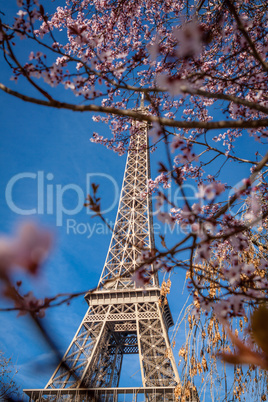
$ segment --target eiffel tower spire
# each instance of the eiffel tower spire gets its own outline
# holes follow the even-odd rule
[[[181,385],[175,361],[168,337],[168,329],[174,323],[167,303],[163,303],[157,275],[152,266],[148,268],[152,273],[146,289],[137,287],[133,277],[134,272],[139,266],[139,260],[142,252],[154,250],[151,197],[148,193],[148,182],[150,171],[147,130],[147,123],[134,122],[131,129],[131,139],[124,176],[119,206],[109,249],[96,292],[84,295],[89,307],[69,347],[45,388],[25,391],[31,400],[43,401],[47,400],[60,401],[66,398],[70,401],[119,401],[119,395],[132,394],[133,400],[160,401],[177,401],[175,388]],[[140,388],[120,388],[119,383],[123,357],[127,354],[139,354],[142,382]],[[139,110],[146,111],[142,100]],[[144,399],[137,399],[139,395],[143,395]],[[199,400],[194,398],[193,402]]]
[[[154,249],[151,197],[148,193],[148,182],[150,171],[148,148],[147,125],[143,123],[136,122],[132,127],[133,133],[131,139],[125,170],[118,211],[109,249],[99,283],[99,288],[114,289],[133,288],[135,285],[132,279],[132,275],[140,264],[139,259],[142,251],[150,251]],[[149,286],[158,286],[158,278],[156,273],[151,278]],[[142,106],[143,111],[146,109]]]

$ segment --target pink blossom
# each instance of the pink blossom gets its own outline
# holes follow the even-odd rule
[[[210,201],[214,199],[216,195],[216,189],[214,184],[212,183],[206,186],[204,185],[200,185],[199,187],[199,191],[196,193],[196,197],[199,198],[205,198]],[[219,192],[219,189],[218,190]]]
[[[230,302],[226,300],[222,300],[214,304],[213,305],[213,311],[217,318],[221,320],[222,319],[226,319],[231,310]]]
[[[160,209],[163,205],[165,201],[166,198],[165,197],[163,193],[161,192],[159,192],[156,198],[156,211],[160,210]]]
[[[20,17],[24,17],[22,16],[27,15],[27,12],[22,10],[20,10],[17,12],[17,16],[18,14]]]
[[[160,88],[167,90],[172,96],[185,93],[186,92],[190,92],[192,87],[191,83],[188,81],[184,79],[180,79],[176,77],[172,77],[167,75],[168,74],[159,74],[157,77],[157,82]]]
[[[3,237],[1,238],[0,239],[0,272],[3,271],[1,272],[9,271],[12,267],[14,264],[14,262],[16,254],[16,248],[14,247],[14,243],[15,242],[10,239]],[[8,274],[8,272],[5,273]]]
[[[172,217],[169,213],[161,212],[160,210],[157,215],[158,220],[165,224],[167,224],[171,226],[171,228],[173,228],[176,222],[176,218]]]
[[[28,222],[30,223],[25,223],[18,228],[18,232],[17,241],[15,242],[16,252],[15,264],[27,269],[31,273],[35,274],[38,268],[44,261],[47,257],[52,243],[51,233],[46,230],[38,228],[34,223]]]
[[[240,295],[238,295],[232,294],[227,300],[230,304],[231,310],[232,308],[232,314],[235,316],[241,316],[245,314],[244,308],[243,307],[244,297]]]
[[[237,253],[236,252],[232,252],[230,256],[231,264],[234,266],[238,266],[239,264],[239,258]]]
[[[261,207],[259,198],[253,193],[250,198],[249,203],[249,208],[248,212],[244,215],[244,218],[251,221],[257,219],[260,214],[261,211]]]
[[[0,264],[1,270],[5,270],[8,275],[10,269],[14,269],[16,266],[22,268],[32,274],[36,273],[38,268],[45,260],[51,247],[52,239],[51,234],[47,231],[36,226],[34,223],[28,222],[20,225],[17,231],[15,238],[4,238],[0,239]]]
[[[180,149],[184,152],[181,154],[177,155],[175,159],[176,161],[176,163],[186,164],[191,162],[196,161],[198,160],[198,156],[193,152],[192,153],[191,147],[187,146]]]
[[[221,193],[225,191],[225,185],[223,183],[217,182],[212,184],[214,185],[214,188],[216,195],[220,195]]]
[[[201,231],[201,227],[199,223],[194,223],[191,225],[191,229],[193,233],[198,235],[198,233],[199,235]]]
[[[229,270],[224,270],[224,275],[226,277],[224,278],[228,280],[231,286],[236,286],[240,283],[241,279],[241,269],[240,265],[236,265],[238,266],[231,266]]]
[[[208,260],[210,256],[210,248],[209,244],[205,243],[199,245],[197,249],[197,259],[203,259]]]
[[[194,299],[195,300],[200,304],[200,306],[206,313],[210,312],[211,308],[213,307],[213,303],[212,303],[205,299],[204,300],[200,300],[200,298],[195,296]]]
[[[196,214],[196,215],[201,213],[202,209],[199,203],[194,203],[191,208],[192,208],[193,213]]]
[[[268,262],[263,258],[260,260],[259,269],[266,270],[268,269]]]
[[[135,283],[136,287],[143,287],[143,288],[149,283],[150,279],[149,275],[148,277],[148,271],[143,267],[139,267],[141,268],[136,269],[131,278]]]
[[[235,251],[242,251],[248,248],[248,246],[249,246],[247,237],[241,233],[231,237],[230,238],[229,240]]]
[[[156,61],[157,57],[159,53],[159,44],[160,38],[157,34],[152,44],[149,44],[147,47],[149,53],[152,60],[152,61]]]
[[[251,207],[251,209],[254,215],[257,216],[255,215],[259,214],[260,210],[261,210],[260,205],[260,201],[258,197],[257,198],[256,194],[253,194],[250,201]]]
[[[153,122],[152,124],[152,128],[148,131],[148,135],[152,137],[155,142],[156,142],[160,139],[163,134],[162,128],[161,127],[158,122]]]
[[[68,26],[69,31],[69,35],[72,35],[74,39],[73,39],[75,43],[80,44],[78,45],[83,44],[88,42],[87,33],[87,26],[84,24],[80,24],[75,22],[75,23],[72,24]]]
[[[171,152],[173,152],[177,149],[182,147],[185,143],[185,142],[180,136],[176,136],[172,142],[171,145]]]
[[[189,208],[187,204],[185,204],[181,212],[181,216],[184,218],[188,218],[192,216],[192,212],[190,208]]]
[[[158,271],[159,270],[163,267],[165,266],[165,264],[162,260],[158,259],[154,261],[153,264],[154,271]]]
[[[202,50],[202,37],[203,33],[200,26],[197,22],[193,21],[186,24],[181,28],[174,28],[173,33],[174,37],[178,40],[178,45],[176,50],[176,54],[181,58],[192,56],[193,57],[198,57]]]
[[[142,263],[146,261],[151,258],[152,258],[153,254],[153,252],[149,250],[141,250],[141,252],[138,258],[137,257],[137,262],[140,263]]]
[[[170,187],[169,178],[163,173],[160,174],[160,175],[155,178],[155,180],[149,179],[148,181],[149,193],[151,193],[155,191],[159,186],[159,184],[163,184],[163,186],[165,189]]]
[[[41,299],[37,299],[33,294],[33,292],[28,292],[26,295],[16,300],[15,306],[19,308],[20,310],[18,314],[18,316],[22,316],[27,314],[29,312],[35,314],[41,318],[45,317],[45,309],[41,308],[44,304],[42,300]]]
[[[205,192],[205,188],[207,188],[203,185],[200,185],[198,188],[198,192],[195,193],[195,195],[196,197],[201,199],[205,198],[206,193]]]
[[[207,200],[213,200],[215,198],[216,192],[214,187],[211,183],[210,185],[206,186],[205,191],[205,195]]]
[[[249,264],[244,264],[242,267],[242,273],[243,273],[248,276],[252,276],[250,275],[254,274],[255,270],[255,268],[253,264],[251,263]]]

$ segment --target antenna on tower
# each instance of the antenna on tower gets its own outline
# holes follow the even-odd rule
[[[140,108],[143,109],[144,107],[144,92],[142,92],[141,97],[140,104]]]

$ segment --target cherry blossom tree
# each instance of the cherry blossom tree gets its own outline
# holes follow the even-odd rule
[[[10,68],[11,82],[0,82],[0,89],[24,101],[50,107],[78,112],[94,112],[93,121],[109,124],[110,134],[106,138],[94,132],[90,141],[103,145],[121,155],[128,149],[130,138],[139,128],[139,122],[148,122],[152,152],[163,141],[166,155],[159,163],[159,175],[149,182],[148,192],[157,195],[158,220],[171,226],[178,225],[186,230],[179,236],[173,236],[173,244],[167,244],[164,233],[161,237],[162,248],[144,252],[141,265],[133,277],[139,284],[146,286],[148,275],[147,267],[153,263],[156,270],[171,271],[184,268],[195,306],[191,319],[199,321],[200,311],[213,312],[223,324],[242,356],[242,346],[235,339],[227,321],[235,317],[249,317],[256,307],[267,302],[267,180],[268,154],[266,150],[268,117],[267,78],[268,66],[267,5],[265,1],[205,0],[194,1],[170,0],[142,0],[135,3],[124,1],[94,0],[70,0],[55,2],[32,0],[17,0],[17,12],[13,17],[2,9],[0,25],[0,46],[4,61]],[[222,173],[225,168],[234,169],[242,165],[248,172],[247,176],[241,176],[241,183],[229,193],[233,185]],[[34,312],[39,314],[56,299],[49,299],[43,303],[32,299],[32,293],[23,298],[24,305],[16,306],[22,311],[27,311],[26,304],[34,305]],[[180,206],[168,199],[164,191],[172,183],[179,189],[183,201]],[[88,206],[102,219],[101,209],[94,195],[90,196]],[[190,201],[185,186],[191,184],[196,186],[195,202]],[[241,154],[239,146],[241,138],[247,138],[249,148],[246,156]],[[259,362],[260,367],[267,368],[267,351],[262,349]],[[257,342],[251,349],[252,364],[257,364],[254,347],[263,347]],[[35,273],[35,265],[28,265],[28,261],[21,264]]]
[[[17,372],[15,369],[13,364],[10,358],[7,359],[2,351],[0,351],[0,375],[1,373],[0,380],[0,397],[2,401],[12,401],[12,398],[17,397],[19,394],[19,389],[15,382],[14,377]]]

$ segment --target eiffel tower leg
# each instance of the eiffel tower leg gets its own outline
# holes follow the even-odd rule
[[[162,312],[157,302],[141,303],[137,304],[137,331],[141,369],[143,385],[145,387],[163,387],[176,386],[179,382],[179,378],[173,354],[171,349],[165,324],[163,319]],[[157,395],[153,396],[148,394],[146,397],[147,402],[155,400],[159,401],[163,401],[164,396]],[[173,399],[173,394],[171,398]]]
[[[121,369],[122,365],[123,355],[121,348],[118,346],[114,354],[109,354],[109,351],[105,350],[105,354],[104,352],[97,361],[96,369],[99,377],[97,381],[93,384],[94,388],[114,388],[118,387],[119,383]],[[107,402],[117,402],[117,395],[101,396],[100,401]],[[107,344],[109,344],[109,339],[107,339]]]
[[[110,381],[109,382],[108,387],[117,387],[119,386],[119,382],[121,370],[122,366],[123,356],[122,350],[120,346],[117,346],[113,360],[112,362],[111,360],[111,370],[109,376]]]
[[[104,342],[105,336],[104,336],[106,320],[98,320],[98,314],[103,313],[107,316],[109,312],[109,306],[99,307],[100,306],[88,308],[89,309],[84,318],[63,358],[61,363],[60,363],[49,381],[45,389],[55,389],[59,388],[61,389],[66,387],[77,388],[84,382],[84,376],[87,370],[88,366],[94,365],[93,359],[96,359],[96,350],[99,350],[100,344]],[[95,317],[90,322],[88,317]]]
[[[122,365],[123,353],[122,349],[119,344],[116,343],[115,334],[113,330],[113,326],[109,323],[108,318],[112,308],[112,306],[105,305],[101,307],[106,311],[105,316],[101,315],[92,314],[85,316],[85,321],[90,320],[94,322],[96,320],[95,324],[98,325],[102,324],[102,327],[96,340],[94,347],[91,352],[87,365],[84,368],[80,383],[82,383],[88,387],[92,388],[113,387],[118,387],[121,369]]]
[[[109,327],[109,323],[105,322],[105,329],[102,335],[102,340],[98,347],[98,351],[95,352],[96,356],[92,360],[92,367],[91,371],[89,366],[86,370],[86,376],[83,378],[89,378],[84,382],[92,388],[113,387],[118,387],[122,363],[123,355],[121,349],[119,345],[111,354],[111,350],[110,346],[112,342],[113,334]]]

